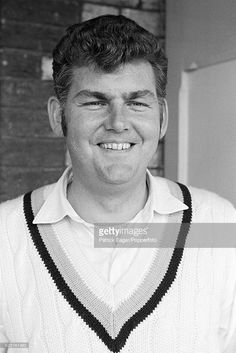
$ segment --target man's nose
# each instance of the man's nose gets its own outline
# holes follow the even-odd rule
[[[108,130],[113,130],[117,132],[121,132],[124,130],[128,130],[129,128],[129,124],[128,115],[126,110],[125,107],[116,105],[115,105],[111,107],[109,113],[105,122],[105,128]]]

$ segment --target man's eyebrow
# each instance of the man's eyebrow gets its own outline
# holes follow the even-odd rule
[[[152,91],[148,90],[140,90],[136,91],[130,92],[126,94],[125,93],[125,98],[129,100],[140,98],[147,96],[149,96],[153,98],[155,97],[155,95]]]
[[[112,95],[108,95],[104,93],[97,91],[85,90],[81,90],[76,94],[74,98],[94,98],[104,100],[108,100],[113,98],[113,96]],[[155,95],[152,91],[148,90],[136,90],[138,91],[127,92],[123,93],[122,98],[126,100],[130,100],[140,98],[147,96],[149,96],[153,98],[155,97]]]
[[[74,98],[81,98],[79,97],[86,98],[95,98],[105,100],[110,98],[105,94],[101,92],[97,91],[86,90],[82,90],[80,91],[76,94]]]

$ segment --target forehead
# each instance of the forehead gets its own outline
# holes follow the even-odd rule
[[[117,69],[111,72],[105,72],[95,68],[91,66],[85,66],[73,69],[72,82],[70,92],[72,94],[76,94],[78,91],[86,89],[90,90],[99,91],[105,93],[121,93],[138,90],[149,90],[156,94],[155,85],[155,77],[153,69],[150,63],[146,61],[139,61],[137,60],[118,67]]]

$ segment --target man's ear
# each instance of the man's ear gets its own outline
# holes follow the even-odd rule
[[[165,135],[167,130],[168,124],[168,107],[166,99],[163,99],[161,105],[162,103],[162,108],[161,115],[162,113],[161,121],[160,138],[161,140]]]
[[[58,137],[64,137],[61,123],[62,121],[62,112],[60,103],[58,99],[54,96],[53,96],[49,98],[47,106],[50,125],[53,131]]]

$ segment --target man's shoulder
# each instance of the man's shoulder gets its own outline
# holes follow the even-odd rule
[[[187,187],[191,195],[192,200],[196,206],[197,205],[201,206],[206,205],[217,204],[221,205],[230,202],[220,196],[216,193],[205,189],[196,187],[186,184],[183,185]],[[178,187],[178,182],[164,177],[157,176],[153,176],[153,180],[156,185],[165,185],[170,193],[181,201],[183,200],[183,195],[179,186]]]
[[[15,198],[5,201],[0,204],[0,217],[6,217],[9,215],[14,216],[12,215],[17,215],[23,212],[23,199],[25,194],[23,194]],[[51,184],[45,185],[34,190],[32,191],[36,193],[41,192],[45,197],[50,193],[55,185],[55,183]]]
[[[198,222],[236,222],[236,210],[233,204],[225,198],[214,192],[201,188],[195,187],[190,185],[186,185],[191,195],[193,215],[193,221]],[[171,180],[166,178],[158,177],[153,178],[158,182],[164,182],[167,186],[172,195],[176,197],[181,201],[183,200],[183,197],[178,186],[177,182]]]
[[[236,210],[233,204],[228,200],[217,193],[201,188],[194,187],[192,186],[188,186],[191,195],[193,208],[193,212],[195,217],[195,221],[218,222],[236,222]]]
[[[211,202],[213,201],[219,203],[229,202],[227,199],[221,196],[216,192],[208,190],[203,188],[197,187],[191,185],[187,185],[188,188],[192,196],[198,200],[198,202]]]
[[[190,192],[192,196],[192,197],[197,204],[202,206],[205,205],[208,207],[212,207],[213,206],[226,208],[231,207],[229,208],[233,207],[232,203],[228,200],[220,195],[218,193],[201,188],[199,188],[192,186],[188,186]]]

